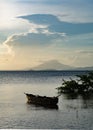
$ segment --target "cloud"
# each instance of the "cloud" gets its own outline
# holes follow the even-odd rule
[[[49,60],[54,59],[56,54],[55,53],[55,48],[54,46],[54,50],[52,45],[59,44],[63,41],[66,36],[65,37],[65,33],[54,32],[50,32],[48,29],[48,25],[43,25],[31,23],[29,27],[29,31],[25,33],[21,33],[12,35],[7,38],[7,40],[2,44],[7,47],[7,50],[10,55],[11,53],[12,60],[7,64],[10,64],[10,66],[15,66],[14,69],[16,66],[21,69],[21,67],[23,68],[35,65],[41,60]]]
[[[93,31],[93,23],[74,23],[64,22],[60,20],[57,16],[48,14],[34,14],[32,15],[20,16],[19,18],[25,19],[29,21],[31,23],[39,25],[46,25],[48,26],[48,30],[51,32],[64,33],[70,35],[84,34],[88,33],[92,33]]]
[[[93,53],[92,49],[85,49],[83,46],[83,50],[76,48],[78,47],[74,48],[68,47],[67,43],[66,45],[65,42],[66,41],[62,38],[57,36],[57,41],[54,34],[47,35],[46,33],[44,34],[32,33],[28,33],[24,35],[23,34],[19,35],[14,35],[9,38],[5,43],[5,45],[7,45],[13,53],[10,53],[13,55],[14,53],[14,60],[12,57],[12,65],[19,68],[19,69],[37,66],[38,65],[40,64],[40,61],[46,61],[50,60],[55,59],[65,64],[71,65],[74,66],[92,66],[93,64],[93,62],[91,60],[93,57]],[[47,41],[43,40],[46,39],[47,39]],[[60,43],[59,41],[60,38]],[[63,45],[65,44],[65,46]]]
[[[41,4],[39,3],[46,4],[50,4],[48,5],[54,4],[58,5],[62,4],[63,0],[57,0],[59,1],[53,0],[49,1],[51,0],[16,0],[17,2],[24,3],[33,3],[37,4],[35,3]]]
[[[93,54],[93,51],[91,50],[77,50],[76,53],[83,54]]]
[[[36,3],[40,4],[43,3],[41,4],[55,5],[66,5],[70,4],[71,5],[75,5],[79,4],[79,5],[83,4],[84,5],[88,4],[93,3],[93,1],[91,0],[86,1],[88,0],[69,0],[71,1],[67,0],[50,0],[52,1],[48,0],[14,0],[14,1],[22,3],[35,3],[36,5]],[[13,0],[11,0],[11,1],[12,1]]]
[[[85,63],[88,65],[89,65],[93,64],[91,60],[92,56],[93,58],[92,52],[90,55],[88,51],[93,52],[88,49],[84,50],[88,45],[88,43],[92,44],[93,38],[92,39],[93,33],[90,33],[86,32],[89,34],[81,33],[81,34],[77,32],[75,34],[71,35],[71,29],[70,32],[68,27],[71,25],[71,27],[74,27],[74,25],[80,26],[83,24],[75,24],[63,22],[56,16],[47,14],[36,14],[38,15],[22,16],[22,18],[24,19],[30,20],[29,21],[30,23],[29,30],[28,32],[19,34],[15,34],[9,37],[8,38],[8,39],[2,44],[6,46],[12,57],[12,60],[9,60],[8,65],[12,68],[24,69],[25,68],[37,66],[39,63],[40,65],[40,61],[46,61],[50,60],[55,59],[65,64],[76,66],[82,65],[82,67]],[[57,29],[58,24],[59,26],[64,25],[64,30]],[[25,18],[23,18],[23,17],[27,17]],[[73,30],[75,29],[73,28],[72,28]],[[82,49],[83,46],[83,51]],[[81,46],[82,44],[82,48]],[[87,62],[88,60],[88,64]]]
[[[62,37],[62,34],[54,34],[46,32],[42,32],[44,33],[29,33],[23,34],[13,35],[7,39],[4,43],[5,44],[12,47],[12,46],[15,47],[19,46],[17,47],[22,46],[36,46],[34,47],[43,46],[47,46],[53,44],[53,43],[63,39],[64,37],[64,33]]]
[[[29,65],[31,67],[36,65],[39,64],[40,61],[45,59],[45,61],[48,60],[54,59],[56,54],[55,55],[55,50],[54,52],[55,46],[54,49],[53,49],[52,45],[57,44],[59,44],[64,39],[65,35],[66,34],[58,33],[53,33],[49,32],[45,26],[44,25],[44,29],[43,26],[34,26],[33,26],[33,28],[32,30],[30,29],[30,31],[26,33],[16,34],[9,37],[8,38],[3,44],[3,45],[7,46],[8,50],[11,54],[13,56],[12,60],[13,61],[8,64],[11,64],[12,62],[12,66],[17,67],[20,69],[23,69],[27,67],[28,69]],[[34,28],[35,27],[35,30],[34,29]],[[33,31],[31,31],[33,30],[35,31]]]
[[[59,24],[59,26],[61,22],[59,20],[56,16],[47,14],[36,14],[38,15],[22,16],[21,18],[21,16],[18,18],[28,19],[30,22],[29,31],[25,33],[17,34],[15,34],[9,37],[4,43],[5,44],[9,46],[14,46],[12,47],[16,46],[14,47],[21,46],[46,46],[57,43],[61,42],[66,37],[66,33],[62,32],[64,31],[60,31],[58,30],[57,32],[56,28],[54,31],[49,29],[51,28],[51,27]]]

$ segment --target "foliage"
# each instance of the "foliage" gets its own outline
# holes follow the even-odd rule
[[[58,87],[57,90],[58,88],[58,93],[61,93],[59,94],[64,93],[80,93],[80,94],[89,92],[93,92],[93,72],[89,72],[88,74],[81,75],[77,75],[78,78],[75,80],[70,79],[69,81],[63,80],[62,86]]]

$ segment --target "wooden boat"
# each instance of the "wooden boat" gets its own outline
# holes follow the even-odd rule
[[[36,95],[25,93],[26,96],[28,100],[27,103],[38,105],[47,107],[51,107],[52,108],[53,107],[57,107],[58,99],[58,97],[49,97]]]

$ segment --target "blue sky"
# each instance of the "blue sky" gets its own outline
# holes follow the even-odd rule
[[[1,0],[0,3],[0,19],[1,17],[0,24],[0,68],[1,70],[12,69],[21,69],[33,67],[38,65],[45,61],[56,60],[64,64],[66,64],[72,66],[93,66],[93,60],[92,62],[93,54],[93,1],[91,0],[50,0],[7,0]]]

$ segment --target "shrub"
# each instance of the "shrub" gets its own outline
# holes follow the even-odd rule
[[[81,75],[77,75],[78,78],[79,79],[75,80],[70,79],[69,81],[63,80],[62,86],[58,87],[57,90],[58,88],[58,93],[81,93],[92,92],[93,90],[93,72],[89,72],[88,74]]]

